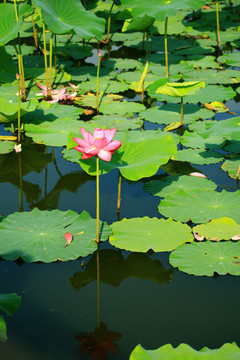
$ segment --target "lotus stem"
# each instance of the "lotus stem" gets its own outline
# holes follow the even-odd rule
[[[50,99],[51,97],[51,93],[49,91],[49,87],[48,70],[47,57],[46,42],[45,25],[43,21],[43,31],[44,47],[44,54],[45,70],[46,85],[47,91],[47,98]]]
[[[96,109],[98,115],[99,109],[99,77],[100,69],[101,57],[101,53],[102,52],[98,51],[98,56],[99,58],[97,72],[97,82],[96,97]]]
[[[35,28],[34,15],[32,15],[32,19],[33,31],[33,36],[36,48],[38,51],[38,42],[37,33],[37,29]]]
[[[148,62],[149,48],[149,35],[147,30],[146,32],[146,61]]]
[[[181,97],[181,126],[185,125],[184,124],[183,117],[183,97]]]
[[[97,266],[97,328],[101,327],[100,326],[100,269],[99,252],[99,246],[98,246],[96,254]]]
[[[96,162],[96,243],[99,244],[99,159],[97,155]]]
[[[18,211],[21,212],[23,211],[23,194],[22,173],[22,165],[21,158],[21,154],[19,151],[18,155],[19,161],[19,192],[18,207]]]
[[[54,67],[56,71],[57,68],[57,41],[56,34],[54,34]]]
[[[16,22],[18,22],[18,14],[17,7],[16,0],[14,0],[14,5],[16,18]]]
[[[236,178],[237,182],[238,181],[240,173],[240,164],[239,166]]]
[[[168,21],[168,17],[166,17],[165,22],[165,32],[164,36],[165,52],[165,58],[166,74],[166,78],[170,77],[169,76],[168,63],[168,55],[167,40],[167,31]]]
[[[220,34],[219,19],[219,11],[218,0],[216,0],[216,14],[217,26],[217,30],[218,44],[219,50],[221,46],[220,39]]]
[[[20,109],[21,95],[20,76],[17,74],[18,87],[18,128],[17,141],[19,145],[20,141],[20,115],[21,117],[20,113]]]
[[[119,172],[118,179],[118,192],[117,207],[117,211],[119,214],[120,210],[121,196],[121,188],[122,178]]]
[[[49,85],[50,93],[52,93],[52,49],[53,37],[52,39],[53,34],[52,33],[50,40],[50,52],[49,67]]]

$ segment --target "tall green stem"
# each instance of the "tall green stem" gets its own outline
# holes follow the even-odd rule
[[[184,124],[183,117],[183,97],[181,97],[181,126],[185,125]]]
[[[216,14],[217,28],[217,32],[218,44],[219,50],[221,46],[220,39],[220,33],[219,18],[219,11],[218,0],[216,0]]]
[[[56,34],[54,34],[54,67],[56,71],[57,68],[57,41]]]
[[[96,162],[96,195],[96,239],[97,245],[99,242],[99,159],[97,155]]]
[[[51,95],[52,93],[52,49],[53,39],[53,35],[52,33],[50,40],[50,51],[49,66],[49,91]]]
[[[99,77],[100,69],[101,57],[101,53],[102,52],[98,51],[98,56],[99,58],[97,72],[97,82],[96,97],[96,109],[98,115],[99,109]]]
[[[18,207],[18,211],[21,212],[23,211],[23,190],[22,173],[22,165],[21,158],[21,154],[20,152],[16,155],[18,155],[19,163],[19,190]]]
[[[38,44],[37,31],[35,25],[34,19],[34,15],[32,15],[32,19],[33,31],[33,36],[35,44],[36,49],[38,50]]]
[[[146,61],[148,62],[149,48],[149,35],[147,30],[146,32]]]
[[[46,85],[47,91],[47,98],[49,99],[51,98],[51,94],[49,90],[50,90],[49,86],[48,71],[47,54],[46,46],[46,42],[45,25],[43,21],[43,32],[44,48],[44,54],[45,70]]]
[[[119,214],[120,210],[121,194],[121,186],[122,178],[119,172],[118,179],[118,192],[117,207],[117,211]]]
[[[168,17],[166,17],[165,22],[165,32],[164,36],[165,52],[165,57],[166,73],[166,78],[170,77],[169,76],[168,63],[168,54],[167,39],[167,29],[168,21]]]
[[[18,86],[18,130],[17,141],[19,145],[20,142],[20,110],[21,94],[20,78],[20,76],[17,76]]]
[[[96,254],[97,266],[97,328],[101,327],[100,326],[100,269],[99,252],[99,246],[98,246]]]

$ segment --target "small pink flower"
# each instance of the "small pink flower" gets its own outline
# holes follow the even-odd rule
[[[105,161],[110,161],[111,157],[115,150],[116,150],[122,145],[121,141],[117,140],[112,140],[116,132],[117,128],[112,129],[114,130],[108,129],[104,130],[101,128],[96,128],[93,133],[93,135],[85,130],[85,129],[80,127],[81,132],[84,140],[76,137],[72,139],[78,144],[78,145],[73,148],[78,151],[83,153],[82,159],[88,159],[96,155],[101,159]]]
[[[204,178],[207,178],[204,174],[197,172],[193,172],[188,175],[198,177]]]
[[[55,89],[51,91],[52,100],[48,100],[46,101],[52,104],[53,104],[59,101],[68,99],[72,100],[76,97],[77,93],[77,92],[72,93],[74,94],[67,94],[66,91],[66,87],[63,87],[63,88],[59,90]],[[42,90],[44,90],[40,93],[35,95],[39,96],[44,95],[44,97],[47,97],[47,87],[44,85],[39,84],[41,83],[36,83],[37,86]]]
[[[18,153],[22,151],[21,144],[16,145],[15,143],[14,148],[15,152]]]
[[[65,235],[65,238],[66,242],[65,247],[68,246],[71,242],[73,238],[73,235],[72,234],[67,232]]]

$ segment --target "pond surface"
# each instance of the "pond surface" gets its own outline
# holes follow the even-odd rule
[[[128,360],[133,349],[139,344],[148,349],[155,349],[167,343],[176,347],[183,342],[198,350],[206,346],[212,349],[221,347],[225,343],[236,342],[239,347],[239,320],[240,277],[231,275],[207,277],[190,275],[173,268],[169,262],[169,252],[157,253],[150,250],[146,253],[132,252],[115,248],[107,241],[100,243],[99,250],[84,258],[67,262],[43,263],[26,263],[20,259],[16,261],[0,260],[1,294],[15,292],[22,297],[20,307],[14,316],[6,316],[8,341],[0,344],[1,360],[33,360],[115,359]],[[35,143],[27,136],[21,153],[0,154],[0,214],[4,217],[15,212],[28,212],[35,208],[42,210],[71,210],[80,213],[85,210],[96,219],[96,177],[88,175],[78,164],[64,159],[61,152],[64,148]],[[164,218],[157,209],[161,199],[145,191],[144,186],[149,180],[162,179],[169,175],[161,168],[150,178],[133,181],[122,178],[120,214],[117,209],[118,168],[100,177],[100,219],[110,224],[125,218],[149,217]],[[123,58],[124,67],[116,72],[121,74],[128,69],[128,63],[137,58],[144,57],[145,53],[142,49],[142,35],[132,33],[123,40],[124,46],[119,45],[120,40],[113,41],[109,57]],[[230,192],[239,192],[239,184],[220,168],[226,159],[216,164],[198,165],[189,161],[191,171],[200,171],[217,185],[216,191],[220,192],[224,189]],[[239,94],[235,93],[234,98],[224,102],[231,112],[213,114],[215,120],[221,121],[240,115]],[[72,58],[68,69],[80,69],[74,65],[80,60],[82,68],[91,63],[97,65],[98,61],[96,43],[93,43],[92,55],[84,60]],[[191,46],[185,54],[179,54],[182,44],[177,49],[177,41],[187,41],[184,37],[180,39],[171,37],[169,41],[172,56],[181,56],[190,61]],[[141,103],[141,96],[129,90],[122,93],[123,99],[129,102]],[[160,106],[166,103],[159,98],[149,97],[145,96],[144,104],[147,108]],[[165,125],[144,120],[143,131],[163,129]],[[150,44],[150,58],[160,54],[154,48],[154,40],[158,45],[163,42],[163,36],[155,36]],[[6,135],[9,129],[0,124],[0,135]],[[179,81],[179,71],[174,68],[173,81]],[[200,61],[204,61],[205,54],[200,45]],[[196,41],[194,31],[192,47],[196,53]],[[71,79],[76,85],[79,81],[76,74]],[[239,90],[239,79],[231,87]],[[178,142],[178,150],[188,148]],[[218,153],[227,154],[226,150],[218,149]],[[226,65],[227,70],[240,70]],[[151,64],[153,73],[157,60]],[[224,82],[224,88],[231,88],[229,84]],[[214,59],[215,46],[210,55]],[[179,61],[175,59],[173,65],[179,65]],[[162,68],[158,77],[163,77]],[[230,43],[225,39],[225,47]],[[239,41],[235,51],[239,51]],[[134,112],[132,119],[139,114]]]

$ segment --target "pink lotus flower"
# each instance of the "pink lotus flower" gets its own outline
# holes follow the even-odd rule
[[[67,232],[65,235],[65,238],[66,242],[65,247],[69,245],[70,245],[71,242],[73,238],[73,235],[72,234]]]
[[[114,130],[108,129],[104,130],[101,128],[96,128],[93,133],[93,135],[85,130],[85,129],[80,127],[81,132],[84,140],[76,137],[72,139],[78,144],[78,145],[73,148],[78,151],[83,153],[82,159],[88,159],[96,155],[101,159],[105,161],[110,161],[112,156],[113,152],[119,148],[123,144],[118,140],[112,140],[116,132],[117,128],[112,129]]]
[[[66,91],[66,87],[63,87],[63,88],[59,90],[55,89],[51,91],[52,100],[48,100],[46,101],[52,104],[59,101],[60,100],[65,100],[69,99],[72,100],[76,97],[77,93],[77,92],[72,93],[74,94],[67,94]],[[44,85],[39,84],[41,83],[36,83],[37,86],[42,90],[44,90],[40,93],[35,95],[38,95],[36,96],[44,95],[44,97],[47,97],[47,87]]]

